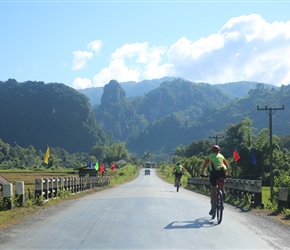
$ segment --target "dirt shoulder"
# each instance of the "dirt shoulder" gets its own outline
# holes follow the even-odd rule
[[[284,214],[280,212],[275,212],[271,210],[265,209],[251,209],[250,212],[255,213],[262,216],[266,218],[275,220],[286,226],[290,227],[290,215]]]

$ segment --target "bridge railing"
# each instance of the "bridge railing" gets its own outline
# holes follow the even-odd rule
[[[35,179],[35,198],[42,197],[45,201],[55,197],[59,197],[62,191],[66,191],[70,193],[76,193],[100,187],[109,185],[110,181],[109,177],[58,177],[54,178],[39,178]],[[24,181],[15,182],[15,194],[13,191],[13,184],[11,183],[3,185],[2,196],[3,194],[3,205],[4,203],[7,210],[13,208],[13,200],[19,205],[23,205],[25,201],[25,190]]]
[[[257,207],[262,207],[264,206],[262,202],[262,182],[261,180],[257,180],[235,179],[226,179],[225,186],[224,186],[226,190],[228,190],[232,196],[238,199],[242,199],[244,195],[251,195],[252,197],[252,206]],[[198,189],[199,189],[204,186],[205,187],[209,189],[210,189],[210,186],[209,179],[203,178],[188,178],[187,184],[189,185],[193,185]]]
[[[47,199],[58,196],[59,190],[68,191],[71,193],[76,193],[87,190],[92,189],[96,187],[107,186],[109,183],[109,178],[107,177],[61,177],[57,178],[41,178],[35,179],[35,197],[37,197],[43,195],[44,199]]]

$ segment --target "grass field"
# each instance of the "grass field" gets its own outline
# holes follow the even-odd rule
[[[270,204],[270,199],[269,201],[270,197],[270,187],[262,187],[262,201],[265,206],[267,206],[267,204]]]
[[[14,182],[22,181],[24,182],[25,190],[26,192],[29,188],[32,191],[34,191],[35,183],[35,179],[40,178],[46,178],[67,177],[78,177],[78,171],[72,171],[74,170],[66,171],[35,171],[19,170],[15,171],[7,170],[0,170],[0,175],[2,176],[14,185],[16,183]]]

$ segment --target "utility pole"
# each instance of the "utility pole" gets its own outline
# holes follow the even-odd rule
[[[210,139],[215,139],[215,143],[217,146],[218,143],[217,142],[219,138],[223,138],[225,137],[221,136],[215,135],[217,136],[209,136]]]
[[[264,110],[268,113],[269,117],[269,124],[270,142],[270,146],[269,150],[270,158],[270,196],[271,202],[273,199],[273,164],[273,157],[272,150],[273,152],[272,143],[272,117],[276,110],[284,110],[284,105],[282,105],[282,108],[268,108],[266,105],[265,108],[261,108],[258,106],[257,105],[257,110]],[[274,110],[274,113],[273,112]]]

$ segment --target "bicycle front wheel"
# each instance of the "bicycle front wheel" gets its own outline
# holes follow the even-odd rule
[[[180,179],[178,178],[176,185],[177,191],[178,193],[179,191],[180,183]]]
[[[222,220],[223,214],[224,205],[223,204],[223,197],[222,192],[221,190],[217,190],[217,199],[216,210],[217,220],[218,224],[220,224]]]

